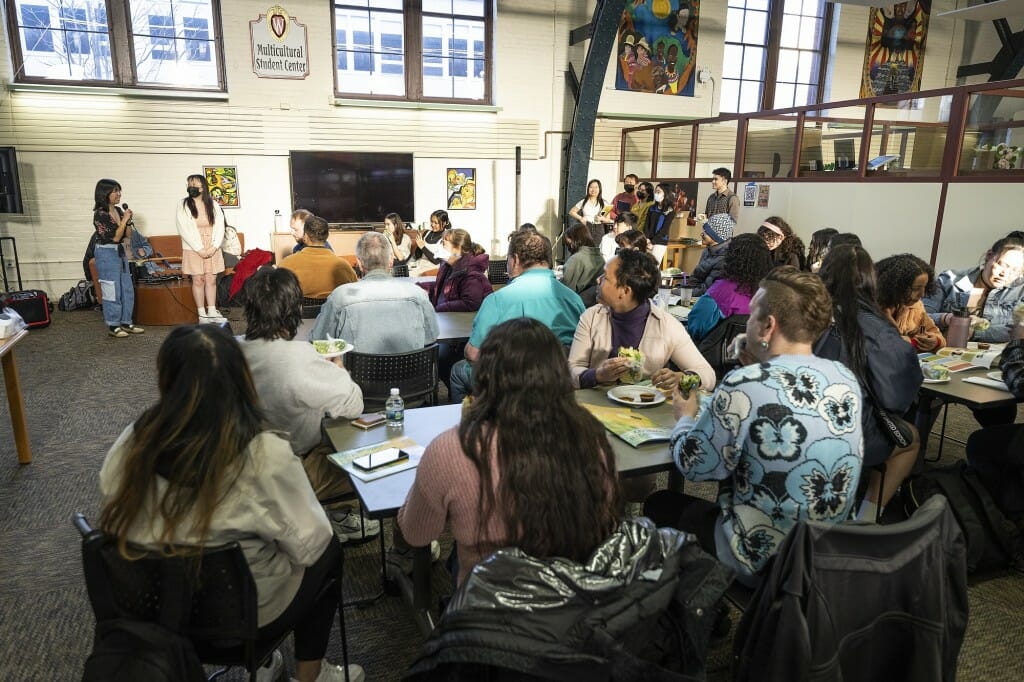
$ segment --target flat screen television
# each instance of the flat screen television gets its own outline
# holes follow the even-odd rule
[[[304,208],[322,217],[332,224],[364,225],[368,223],[382,223],[386,214],[395,212],[406,222],[414,222],[413,154],[394,153],[330,151],[290,151],[291,181],[294,209]]]

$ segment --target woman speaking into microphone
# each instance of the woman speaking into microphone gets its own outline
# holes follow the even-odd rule
[[[182,272],[191,276],[193,296],[198,310],[199,322],[225,322],[216,308],[216,285],[217,275],[225,270],[225,266],[221,247],[225,232],[225,221],[222,209],[211,197],[206,178],[202,175],[190,175],[187,179],[187,194],[178,210],[176,220],[177,230],[182,240]]]
[[[121,198],[122,188],[116,180],[102,179],[97,182],[94,193],[94,212],[93,223],[96,235],[94,255],[101,289],[103,316],[111,337],[121,338],[143,333],[144,329],[133,324],[132,319],[134,304],[134,289],[124,245],[128,241],[133,212],[125,205],[124,210],[117,205]]]

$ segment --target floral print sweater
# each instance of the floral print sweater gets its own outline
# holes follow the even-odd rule
[[[670,445],[676,465],[687,479],[695,481],[721,481],[718,499],[722,512],[716,523],[715,538],[718,559],[735,570],[740,581],[753,586],[755,577],[797,521],[810,519],[838,523],[847,520],[852,509],[862,462],[861,393],[857,380],[842,363],[813,356],[783,355],[764,363],[745,366],[728,373],[713,395],[708,408],[695,418],[682,417],[674,429]]]

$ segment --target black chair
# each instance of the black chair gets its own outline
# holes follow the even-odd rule
[[[715,371],[717,380],[721,381],[726,373],[738,365],[738,360],[728,358],[728,347],[738,335],[746,332],[746,325],[749,315],[736,314],[722,320],[697,344],[698,349]]]
[[[355,383],[362,389],[364,404],[368,409],[383,407],[390,394],[390,389],[395,387],[399,389],[407,408],[421,404],[434,405],[438,402],[438,347],[436,343],[422,349],[396,354],[376,355],[353,351],[345,356],[345,365]]]
[[[394,265],[391,272],[393,277],[409,277],[410,273],[408,264],[402,264]]]
[[[503,259],[499,260],[490,260],[488,266],[488,280],[492,285],[499,284],[506,284],[509,280],[507,269],[507,261]]]
[[[83,571],[89,597],[97,622],[113,619],[128,619],[159,623],[193,642],[201,663],[226,666],[209,676],[209,680],[217,679],[233,666],[243,665],[249,673],[250,682],[256,682],[256,672],[288,635],[272,640],[262,640],[258,638],[257,597],[255,583],[238,542],[204,548],[200,562],[197,556],[166,556],[137,547],[138,559],[128,560],[120,555],[116,539],[92,527],[82,513],[75,513],[72,519],[82,538]],[[348,653],[343,608],[343,598],[339,597],[338,611],[342,641],[342,651],[347,677]],[[340,567],[336,580],[340,583],[343,571]]]
[[[304,297],[302,304],[302,319],[314,319],[318,316],[322,306],[326,302],[327,298],[312,298]]]

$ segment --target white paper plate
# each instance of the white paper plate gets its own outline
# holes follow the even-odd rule
[[[666,398],[661,392],[654,388],[649,386],[618,386],[608,391],[608,397],[614,401],[624,405],[635,407],[647,407],[656,405],[665,402]],[[640,394],[654,394],[654,400],[647,402],[642,402],[640,398]]]
[[[986,376],[991,379],[1005,383],[1002,372],[1000,371],[991,371],[993,372],[988,372]]]
[[[332,359],[343,355],[355,349],[351,343],[346,342],[346,346],[341,351],[330,353],[325,354],[321,353],[320,356],[325,359]]]

